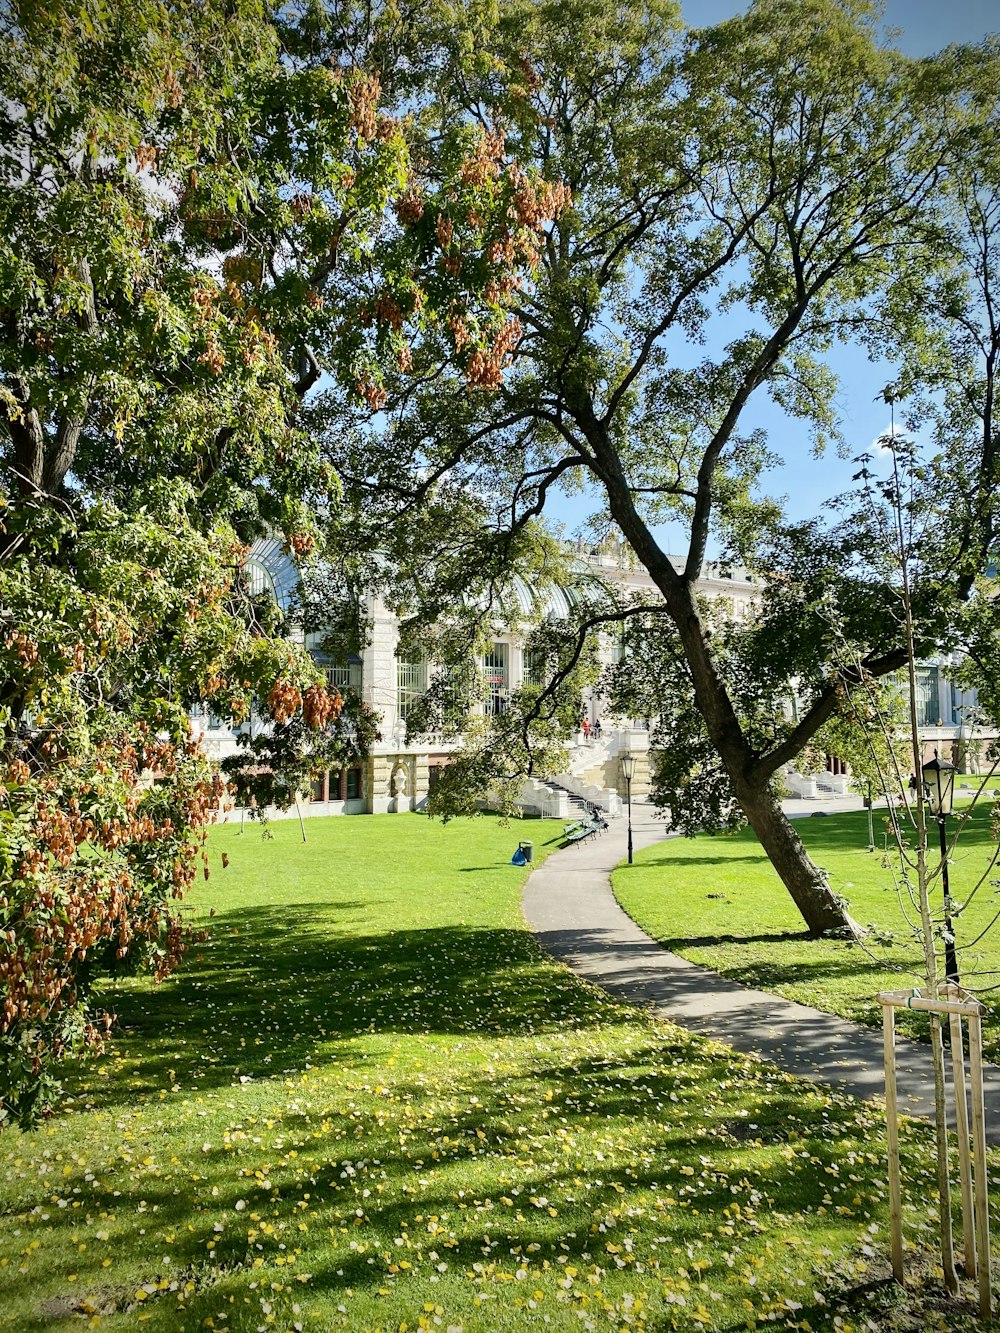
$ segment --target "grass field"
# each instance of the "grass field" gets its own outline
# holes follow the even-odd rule
[[[294,823],[275,824],[272,841],[228,826],[212,832],[211,853],[231,860],[196,896],[210,937],[179,975],[160,987],[126,980],[110,996],[122,1029],[112,1054],[72,1076],[72,1102],[38,1131],[1,1137],[0,1326],[21,1332],[85,1327],[191,1333],[195,1330],[313,1330],[748,1329],[757,1325],[854,1333],[874,1328],[972,1327],[961,1306],[933,1304],[927,1292],[886,1286],[883,1146],[879,1110],[827,1094],[621,1006],[545,959],[524,927],[517,904],[525,873],[507,864],[519,836],[531,836],[545,855],[553,825],[387,818],[310,820],[305,846]],[[930,1237],[933,1202],[925,1128],[905,1129],[907,1235],[918,1246]]]
[[[845,941],[809,939],[801,918],[749,829],[733,835],[668,840],[640,853],[632,867],[621,867],[613,876],[615,892],[626,911],[651,934],[675,952],[740,981],[869,1024],[881,1024],[881,1010],[875,998],[879,990],[919,984],[920,954],[903,912],[914,913],[884,851],[867,852],[867,816],[862,812],[796,820],[796,827],[813,860],[827,871],[833,889],[847,899],[854,919],[895,937],[887,946],[870,937],[863,948]],[[979,943],[959,953],[960,970],[970,985],[992,986],[1000,982],[1000,923],[989,929],[1000,908],[995,881],[1000,881],[1000,868],[995,867],[955,923],[959,947],[987,931]],[[996,842],[990,830],[991,805],[978,805],[961,839],[949,871],[955,904],[963,904],[977,879],[986,871]],[[982,998],[992,1011],[983,1033],[991,1059],[1000,1059],[1000,1043],[994,994],[984,990]],[[901,1029],[918,1035],[926,1030],[926,1017],[901,1011],[897,1020]],[[885,847],[885,812],[875,810],[876,845]],[[940,909],[939,881],[933,899]]]

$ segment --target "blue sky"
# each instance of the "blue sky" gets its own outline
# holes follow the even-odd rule
[[[829,449],[819,460],[812,457],[799,425],[788,420],[763,394],[749,405],[741,426],[766,428],[772,449],[788,460],[765,478],[767,494],[788,496],[787,512],[794,518],[817,514],[825,500],[850,489],[855,466]],[[1000,31],[1000,5],[994,0],[886,0],[884,26],[900,30],[897,46],[913,56],[929,54],[953,42],[976,41],[991,32]],[[829,360],[842,381],[838,401],[850,457],[862,452],[889,427],[888,409],[875,399],[892,377],[891,366],[871,364],[862,350],[840,347]],[[733,0],[682,0],[683,17],[689,25],[700,26],[718,22],[745,10],[748,4]],[[555,498],[546,511],[570,532],[601,506],[580,495]],[[673,551],[685,550],[682,528],[660,530],[660,539]],[[728,339],[720,326],[719,347]],[[729,336],[739,331],[735,324]]]

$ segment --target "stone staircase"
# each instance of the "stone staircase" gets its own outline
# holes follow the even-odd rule
[[[587,806],[597,808],[611,818],[617,818],[622,812],[622,801],[617,789],[608,780],[608,772],[616,766],[613,740],[609,737],[577,744],[570,748],[567,769],[550,780],[550,785]]]
[[[555,818],[565,821],[585,819],[600,814],[606,817],[614,817],[614,813],[609,804],[571,790],[558,781],[532,778],[525,781],[518,803],[525,812],[547,818]],[[620,802],[615,794],[611,793],[618,805],[620,814]]]
[[[803,799],[820,800],[850,795],[850,778],[846,775],[837,775],[827,772],[822,772],[805,775],[791,771],[783,773],[783,780],[793,796]]]
[[[547,781],[544,785],[554,792],[564,793],[570,813],[569,817],[574,819],[586,817],[598,812],[606,814],[610,813],[605,807],[569,789],[557,781]]]
[[[522,789],[519,804],[526,810],[548,817],[576,819],[596,810],[611,820],[624,814],[623,786],[620,777],[619,760],[622,754],[632,754],[637,758],[636,773],[632,786],[633,801],[646,799],[649,789],[649,733],[645,729],[626,728],[607,731],[600,739],[579,739],[569,747],[567,768],[550,779],[527,779]]]

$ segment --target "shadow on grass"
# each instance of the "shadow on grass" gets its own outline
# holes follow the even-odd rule
[[[671,949],[677,947],[715,947],[732,944],[767,943],[787,943],[793,941],[808,941],[814,938],[808,930],[791,930],[764,932],[753,934],[721,934],[698,936],[686,934],[664,939],[664,947]],[[792,966],[797,968],[797,963]]]
[[[754,854],[713,856],[699,851],[689,855],[684,855],[671,852],[655,858],[644,856],[642,861],[631,866],[625,865],[616,868],[616,872],[625,872],[634,873],[659,867],[663,865],[704,867],[718,865],[736,865],[740,863],[760,864],[766,862],[766,854],[760,849]],[[678,845],[676,840],[666,844],[672,848]]]
[[[121,1242],[139,1246],[138,1225],[172,1231],[171,1263],[195,1279],[185,1321],[198,1327],[230,1292],[240,1298],[253,1263],[283,1263],[302,1219],[329,1229],[332,1245],[310,1255],[310,1299],[375,1288],[391,1280],[389,1264],[406,1257],[413,1277],[425,1283],[440,1250],[453,1273],[473,1282],[473,1264],[496,1264],[512,1272],[536,1246],[539,1258],[586,1262],[592,1250],[609,1268],[625,1234],[630,1261],[666,1261],[674,1246],[700,1245],[709,1218],[722,1221],[738,1195],[744,1210],[732,1247],[753,1247],[772,1230],[772,1215],[795,1220],[800,1239],[827,1226],[821,1216],[832,1177],[822,1168],[871,1147],[875,1113],[842,1103],[804,1102],[801,1089],[760,1078],[752,1112],[748,1112],[746,1068],[677,1034],[639,1044],[621,1057],[553,1061],[504,1080],[465,1073],[419,1121],[406,1110],[427,1103],[427,1084],[402,1080],[393,1086],[391,1102],[354,1088],[348,1101],[334,1089],[329,1104],[313,1090],[308,1112],[282,1101],[268,1122],[268,1141],[235,1138],[229,1150],[197,1151],[197,1177],[150,1175],[137,1181],[124,1168],[103,1172],[96,1183],[74,1165],[59,1184],[67,1196],[78,1190],[122,1220]],[[625,1199],[660,1205],[670,1200],[647,1235],[634,1237]],[[52,1186],[38,1177],[25,1182],[22,1208],[49,1204]],[[79,1261],[81,1288],[100,1277],[96,1247]],[[603,1150],[582,1176],[578,1157],[591,1134]],[[70,1211],[52,1209],[51,1228],[70,1232],[80,1224]],[[590,1017],[581,987],[573,987],[574,1019]],[[870,1197],[863,1222],[885,1209]],[[174,1140],[168,1150],[191,1155],[192,1145]],[[428,1218],[442,1223],[438,1241],[429,1237]],[[560,1149],[567,1139],[580,1145],[569,1155]],[[197,1126],[179,1132],[200,1140]],[[160,1260],[150,1258],[150,1279]],[[408,1299],[403,1286],[392,1299]]]
[[[135,1064],[131,1080],[93,1078],[93,1066],[84,1067],[89,1099],[96,1106],[119,1104],[176,1084],[203,1090],[296,1070],[324,1055],[350,1059],[349,1043],[362,1034],[513,1035],[551,1030],[572,1013],[577,1024],[601,1024],[607,1017],[597,997],[581,996],[570,977],[552,973],[531,936],[521,930],[448,927],[396,930],[356,935],[337,934],[336,924],[319,918],[316,904],[288,903],[278,907],[252,907],[215,919],[207,942],[196,949],[176,976],[154,990],[137,983],[104,998],[118,1016],[115,1055]]]

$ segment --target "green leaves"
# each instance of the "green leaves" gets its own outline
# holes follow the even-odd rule
[[[254,0],[165,7],[154,0],[19,0],[0,19],[0,711],[7,812],[41,839],[46,802],[63,817],[80,792],[100,788],[100,826],[76,831],[69,863],[26,859],[4,908],[11,922],[30,921],[46,897],[84,895],[79,920],[96,922],[94,941],[58,957],[52,942],[15,929],[16,965],[54,1005],[40,1030],[30,997],[5,1018],[3,1057],[21,1072],[7,1090],[8,1113],[33,1115],[55,1091],[45,1071],[87,1031],[92,980],[114,959],[132,961],[131,937],[142,940],[136,957],[163,973],[178,960],[181,938],[166,899],[189,885],[199,830],[219,804],[187,717],[194,704],[252,725],[231,776],[238,795],[288,804],[314,768],[365,754],[378,722],[369,709],[323,690],[312,658],[287,640],[281,615],[254,603],[241,573],[250,541],[276,533],[304,564],[325,535],[335,559],[349,562],[338,477],[315,426],[325,411],[376,414],[392,382],[453,358],[467,385],[495,385],[520,335],[507,311],[522,268],[536,262],[539,233],[565,202],[558,188],[511,162],[503,138],[449,132],[427,143],[410,116],[386,110],[375,43],[361,11],[327,16],[312,6],[273,9]],[[137,735],[166,738],[156,766],[129,759]],[[305,401],[321,385],[333,408]]]

